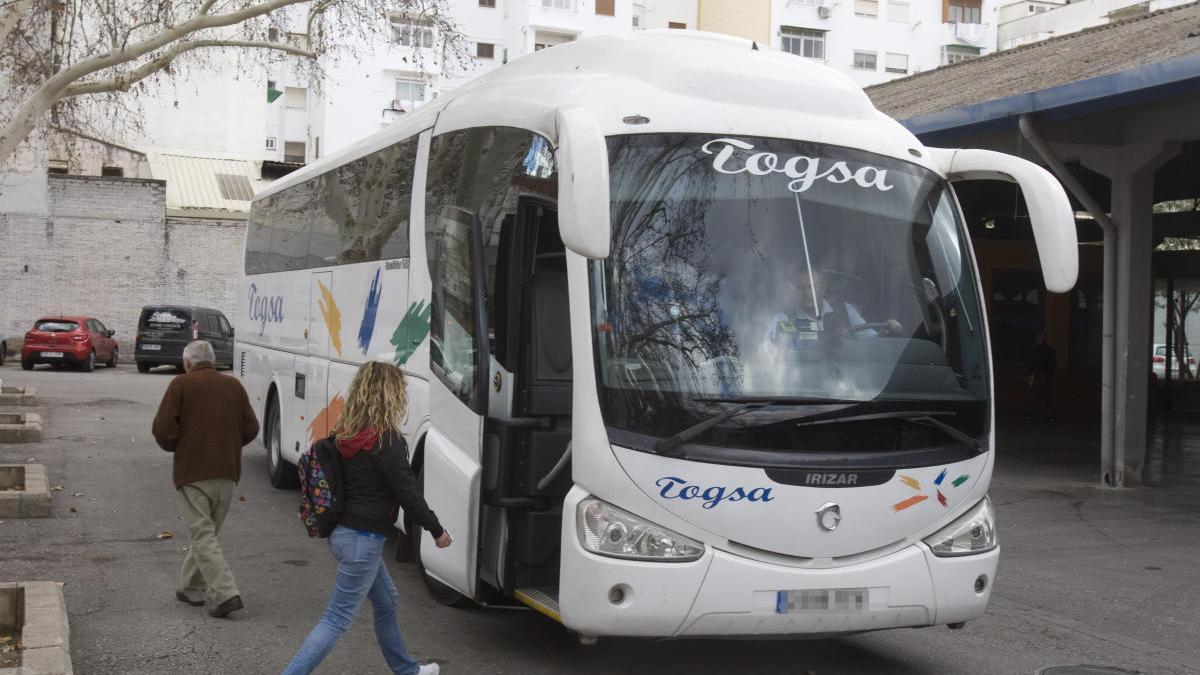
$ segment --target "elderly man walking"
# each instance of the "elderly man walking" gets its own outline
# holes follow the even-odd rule
[[[182,352],[186,374],[174,378],[166,390],[153,423],[152,432],[161,448],[174,454],[173,473],[181,514],[189,529],[190,543],[182,568],[176,599],[196,606],[204,605],[206,596],[212,603],[209,614],[215,617],[225,617],[244,606],[232,573],[224,557],[217,537],[232,500],[234,486],[240,477],[242,447],[257,437],[259,425],[244,389],[236,379],[216,372],[213,348],[207,341],[193,341]]]

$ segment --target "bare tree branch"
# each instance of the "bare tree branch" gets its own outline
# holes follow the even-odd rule
[[[69,85],[60,97],[64,99],[81,95],[126,90],[134,84],[168,67],[175,58],[184,53],[197,49],[223,47],[234,47],[273,50],[304,57],[314,57],[312,52],[285,44],[268,42],[232,40],[191,40],[178,43],[162,55],[130,72],[109,79]]]

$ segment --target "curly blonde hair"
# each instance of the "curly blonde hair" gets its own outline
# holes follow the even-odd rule
[[[345,407],[332,432],[339,438],[351,438],[370,426],[380,433],[389,432],[400,434],[400,424],[407,411],[406,377],[401,369],[391,364],[371,361],[361,366],[354,378],[347,394]]]

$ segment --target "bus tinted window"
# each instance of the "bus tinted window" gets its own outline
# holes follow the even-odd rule
[[[260,274],[269,271],[267,260],[269,251],[270,231],[264,226],[265,214],[265,201],[256,205],[248,222],[245,261],[245,274]]]
[[[255,203],[248,229],[245,266],[246,274],[287,271],[405,257],[409,255],[409,220],[412,184],[418,139],[413,138],[341,166]]]
[[[469,406],[476,409],[475,382],[479,376],[475,348],[477,333],[481,329],[475,325],[474,262],[470,241],[470,230],[477,217],[482,231],[484,280],[488,297],[495,297],[495,266],[501,227],[513,220],[520,196],[538,197],[553,202],[557,196],[557,178],[552,147],[545,138],[526,130],[504,127],[484,127],[451,132],[434,138],[430,150],[426,198],[426,243],[432,281],[430,338],[432,372]]]

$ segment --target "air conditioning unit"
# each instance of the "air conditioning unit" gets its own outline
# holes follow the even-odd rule
[[[830,18],[832,15],[832,7],[823,5],[818,7],[818,14],[819,18],[826,19]]]

